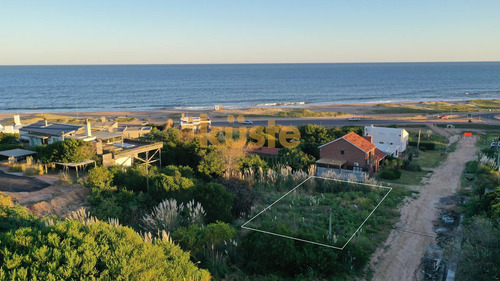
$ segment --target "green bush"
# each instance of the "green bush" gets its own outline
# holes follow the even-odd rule
[[[393,169],[383,168],[379,173],[379,177],[383,179],[391,180],[395,180],[400,178],[401,176],[401,172],[397,169]]]
[[[200,183],[194,187],[192,192],[194,200],[202,204],[206,212],[206,219],[207,223],[213,223],[217,221],[227,222],[231,222],[232,220],[231,210],[233,205],[234,197],[223,185],[215,183],[211,183],[205,184]]]
[[[73,139],[66,139],[66,140],[53,143],[48,145],[42,146],[37,147],[38,156],[42,163],[58,162],[65,163],[73,163],[95,158],[95,147],[89,142],[85,142],[81,140]]]
[[[470,161],[466,163],[466,167],[465,172],[468,173],[474,173],[474,174],[478,171],[479,167],[479,162],[477,161]]]
[[[141,236],[128,227],[115,226],[99,221],[84,224],[75,220],[67,220],[47,226],[42,225],[17,228],[0,234],[1,251],[0,276],[2,280],[187,280],[210,280],[209,272],[199,269],[190,261],[188,253],[184,252],[176,245],[167,239],[144,240]]]
[[[436,148],[436,144],[432,142],[420,142],[419,147],[419,149],[425,148],[427,150],[435,150]],[[408,145],[413,147],[417,147],[417,141],[410,141],[409,140]]]
[[[410,163],[407,163],[404,167],[405,170],[410,171],[420,171],[422,170],[420,166],[420,165],[417,164],[412,162],[408,162]]]
[[[93,191],[98,192],[105,190],[110,189],[112,185],[114,175],[109,170],[109,169],[103,166],[97,166],[89,171],[88,176],[86,182],[87,187],[91,188]]]

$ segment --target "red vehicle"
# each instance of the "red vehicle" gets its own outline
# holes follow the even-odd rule
[[[439,115],[439,119],[448,119],[448,115],[444,114],[440,116]]]

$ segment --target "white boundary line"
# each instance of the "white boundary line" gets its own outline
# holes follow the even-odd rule
[[[285,238],[291,239],[299,241],[317,245],[331,248],[341,250],[343,250],[359,231],[376,210],[381,204],[392,190],[394,188],[380,185],[369,184],[329,178],[314,176],[309,176],[308,178],[289,191],[263,210],[242,225],[241,228],[255,231],[280,237]],[[358,184],[380,188],[390,189],[389,190],[357,229],[350,237],[346,243],[342,247],[338,247],[321,243],[306,240],[298,238],[271,232],[253,228],[246,226],[248,224],[257,217],[295,190],[311,178],[318,178],[326,180],[330,180],[352,184],[350,183]]]

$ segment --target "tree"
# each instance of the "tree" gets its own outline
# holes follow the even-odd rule
[[[260,168],[265,169],[269,168],[268,167],[267,162],[261,159],[259,155],[253,154],[249,155],[239,159],[238,163],[239,167],[239,170],[244,171],[242,170],[249,169],[251,169],[250,168],[255,170]]]
[[[311,124],[306,124],[308,125],[303,125],[298,127],[299,130],[301,135],[301,140],[306,143],[321,144],[331,141],[333,138],[323,126],[319,125]]]
[[[178,165],[180,166],[171,165],[167,165],[169,166],[166,166],[160,170],[160,173],[162,173],[169,176],[181,176],[187,178],[194,178],[194,172],[192,168],[188,166],[184,166]]]
[[[283,164],[290,166],[295,170],[302,170],[307,169],[309,165],[314,163],[315,159],[314,157],[303,152],[295,148],[293,149],[284,148],[279,151],[278,156],[282,161],[282,165]]]
[[[66,140],[57,142],[44,146],[37,147],[38,155],[39,159],[44,163],[56,162],[67,163],[71,163],[80,162],[85,160],[94,158],[96,154],[95,147],[91,143],[76,139],[66,139]]]
[[[207,213],[206,218],[207,223],[212,223],[217,221],[228,222],[232,222],[231,209],[233,205],[234,196],[229,192],[226,189],[223,185],[215,183],[210,183],[206,184],[197,184],[193,189],[193,196],[194,200],[201,203]]]
[[[109,170],[107,167],[101,166],[96,166],[96,167],[90,170],[86,181],[86,185],[92,189],[96,189],[97,192],[110,189],[112,188],[113,176],[113,175]]]
[[[201,155],[202,158],[197,168],[198,172],[206,177],[206,178],[219,177],[223,176],[226,169],[221,153],[216,149],[212,149],[203,152]]]
[[[168,197],[169,194],[172,195],[172,193],[180,191],[187,190],[194,186],[193,180],[180,176],[180,172],[177,176],[168,176],[164,174],[160,173],[152,178],[151,183],[152,181],[151,188],[151,195],[159,201],[164,198]]]
[[[252,191],[252,187],[248,181],[243,180],[235,178],[231,178],[227,179],[218,179],[216,182],[221,184],[225,186],[226,188],[234,197],[233,205],[231,209],[232,216],[235,218],[238,218],[242,216],[250,215],[251,209],[254,203],[255,196]]]
[[[204,149],[201,148],[200,138],[194,138],[183,135],[177,128],[170,128],[163,131],[154,131],[144,136],[142,139],[154,141],[160,141],[164,143],[162,154],[162,163],[168,164],[189,166],[194,169],[196,169],[201,159],[200,154]]]

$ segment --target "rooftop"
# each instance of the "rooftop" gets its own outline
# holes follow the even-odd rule
[[[350,132],[342,137],[344,139],[366,152],[368,152],[376,148],[376,146],[372,143],[366,139],[360,136],[354,132]]]
[[[263,154],[277,156],[280,150],[279,148],[262,147],[258,147],[260,148],[254,148],[249,150],[251,154],[252,153]]]
[[[45,134],[47,135],[60,136],[64,133],[65,134],[73,132],[83,128],[83,125],[76,125],[56,123],[49,123],[46,125],[45,121],[40,121],[33,124],[22,127],[19,131],[25,131],[31,133]]]
[[[0,155],[8,157],[14,157],[14,158],[32,155],[37,153],[37,152],[29,150],[21,149],[12,149],[10,150],[0,151]]]
[[[375,150],[375,156],[379,161],[385,158],[386,157],[386,153],[381,150],[377,148]]]

